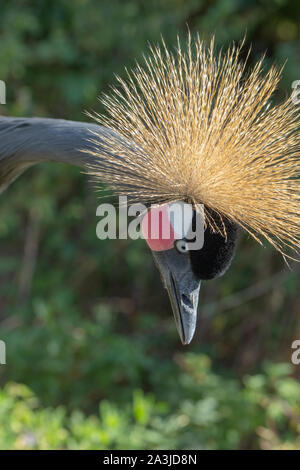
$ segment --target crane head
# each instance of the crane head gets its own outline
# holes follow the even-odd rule
[[[95,115],[95,120],[110,130],[105,137],[95,135],[91,141],[96,147],[90,154],[101,162],[101,169],[91,161],[89,173],[105,183],[119,195],[125,195],[133,202],[165,204],[160,228],[170,225],[170,238],[145,236],[169,294],[181,340],[186,344],[190,342],[195,330],[198,299],[201,281],[215,278],[225,272],[233,258],[238,226],[262,244],[263,238],[287,258],[292,249],[298,257],[300,246],[300,187],[299,183],[300,113],[290,96],[278,105],[273,103],[272,98],[281,77],[281,70],[274,65],[265,73],[262,58],[248,72],[240,54],[243,44],[230,46],[225,53],[216,51],[213,37],[208,45],[198,36],[193,38],[189,34],[183,48],[179,39],[175,50],[169,50],[166,45],[151,47],[149,57],[145,57],[143,63],[127,74],[126,80],[118,78],[118,84],[101,99],[108,115]],[[203,246],[192,249],[186,242],[186,225],[178,237],[168,217],[168,203],[187,200],[193,201],[194,205],[201,204],[205,207],[203,238]],[[197,217],[197,211],[192,209],[189,220],[193,222]],[[145,219],[154,211],[151,207]]]
[[[222,275],[227,269],[233,259],[237,235],[237,226],[228,220],[222,222],[226,231],[226,235],[212,228],[208,223],[205,230],[203,214],[194,209],[188,204],[177,202],[160,206],[153,206],[142,219],[142,232],[145,239],[152,252],[156,264],[160,272],[163,283],[168,292],[179,336],[183,344],[189,344],[194,336],[197,319],[197,310],[201,280],[210,280]]]

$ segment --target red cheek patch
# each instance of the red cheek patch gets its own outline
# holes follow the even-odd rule
[[[152,251],[164,251],[173,248],[176,237],[172,226],[169,217],[168,204],[160,206],[152,207],[146,214],[143,219],[141,225],[141,230],[144,237],[148,245]]]

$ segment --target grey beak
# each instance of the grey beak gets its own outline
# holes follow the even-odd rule
[[[201,282],[194,275],[191,268],[188,254],[180,254],[175,248],[169,250],[157,252],[152,252],[157,266],[161,274],[164,285],[168,292],[176,324],[181,341],[185,345],[189,344],[194,336],[197,320],[197,311],[199,294]]]

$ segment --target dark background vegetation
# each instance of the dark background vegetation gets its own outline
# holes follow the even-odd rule
[[[148,249],[143,241],[98,241],[95,234],[98,197],[87,178],[77,169],[61,165],[43,164],[29,170],[0,197],[0,338],[7,342],[7,366],[0,366],[0,448],[235,448],[300,448],[300,367],[291,366],[291,342],[300,338],[299,269],[287,270],[279,254],[268,247],[262,248],[246,235],[241,236],[236,258],[225,278],[203,284],[200,301],[198,331],[190,347],[180,346],[169,303]],[[175,43],[177,34],[184,36],[188,26],[192,34],[198,32],[206,40],[215,32],[218,47],[240,40],[247,33],[246,44],[252,44],[251,64],[266,51],[266,65],[287,61],[277,98],[290,94],[292,81],[300,79],[299,1],[209,0],[118,0],[46,0],[5,2],[0,0],[0,78],[7,83],[7,104],[0,107],[2,115],[51,117],[86,121],[85,110],[103,111],[96,97],[114,82],[114,73],[124,76],[124,66],[130,67],[146,51],[148,42],[158,42],[162,34],[168,46]]]

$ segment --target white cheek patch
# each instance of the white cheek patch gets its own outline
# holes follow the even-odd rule
[[[191,205],[180,201],[158,206],[151,207],[143,219],[141,225],[142,234],[151,250],[154,251],[164,251],[173,248],[175,240],[185,238],[191,227],[193,216],[193,210]]]
[[[192,222],[193,216],[193,212],[192,205],[180,201],[176,201],[176,202],[168,204],[168,216],[175,235],[176,240],[185,238],[190,230]]]

